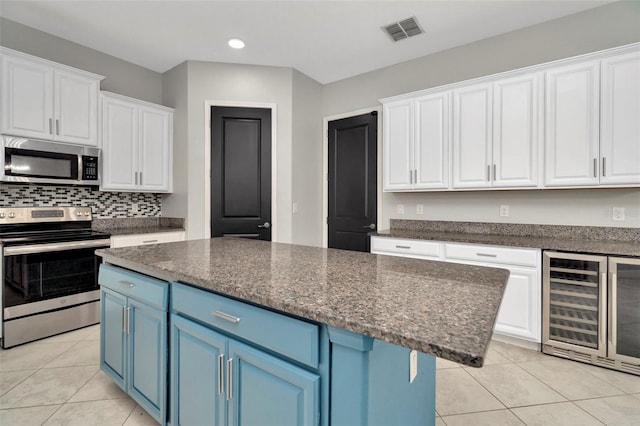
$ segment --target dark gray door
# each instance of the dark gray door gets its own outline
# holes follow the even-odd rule
[[[211,237],[231,235],[271,241],[271,110],[258,108],[212,107],[211,114]]]
[[[377,219],[377,112],[371,113],[329,122],[328,129],[329,133],[328,196],[328,247],[369,252],[369,233],[375,229]]]

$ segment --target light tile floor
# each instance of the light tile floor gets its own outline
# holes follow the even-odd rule
[[[497,342],[492,342],[485,367],[478,369],[465,367],[442,359],[437,360],[437,408],[436,426],[476,425],[563,425],[640,425],[640,377],[552,357],[536,352]],[[156,426],[156,422],[99,370],[99,326],[94,326],[6,350],[0,350],[0,426],[56,425],[142,425]]]

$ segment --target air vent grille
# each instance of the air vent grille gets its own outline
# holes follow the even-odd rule
[[[383,29],[391,38],[394,42],[423,33],[423,32],[415,16],[407,19],[387,25]]]

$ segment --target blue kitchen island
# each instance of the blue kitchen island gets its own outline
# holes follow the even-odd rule
[[[102,293],[101,368],[161,424],[188,425],[432,425],[435,421],[435,356],[480,368],[483,363],[508,275],[506,270],[233,238],[217,238],[137,247],[97,250],[103,261],[99,279]]]

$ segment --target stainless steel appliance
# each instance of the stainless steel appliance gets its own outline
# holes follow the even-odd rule
[[[546,251],[543,256],[543,352],[554,355],[640,375],[640,258],[610,257]]]
[[[46,183],[55,184],[100,185],[99,172],[99,162],[100,152],[99,148],[94,148],[63,144],[54,142],[7,136],[1,136],[0,141],[2,165],[0,169],[0,181],[11,182]]]
[[[110,246],[109,234],[91,231],[92,216],[90,207],[41,207],[0,208],[0,274],[2,281],[0,292],[2,303],[2,346],[6,348],[63,332],[98,323],[100,318],[98,272],[101,259],[94,254],[96,249]]]

